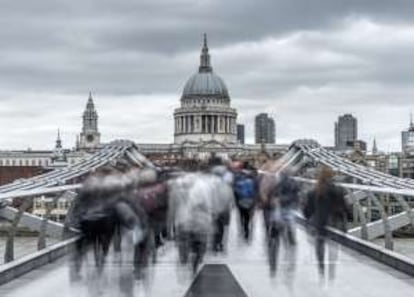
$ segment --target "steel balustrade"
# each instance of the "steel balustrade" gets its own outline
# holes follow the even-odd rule
[[[316,141],[308,140],[301,140],[293,142],[287,154],[288,158],[284,158],[282,164],[279,168],[283,168],[294,165],[300,168],[309,163],[317,164],[321,164],[329,167],[336,172],[352,178],[361,184],[335,183],[346,191],[346,197],[353,204],[355,217],[354,222],[359,221],[360,226],[354,227],[349,230],[350,234],[366,239],[370,240],[381,236],[385,236],[385,244],[386,248],[392,249],[392,232],[405,226],[410,225],[414,227],[414,211],[406,199],[414,197],[414,181],[397,177],[351,162],[320,146]],[[386,200],[391,201],[393,206],[400,206],[402,210],[397,213],[390,213],[381,201],[386,196]],[[307,179],[300,177],[295,177],[296,180],[302,183],[315,184],[315,180]],[[380,217],[371,222],[371,213],[373,209],[379,212]],[[368,206],[363,206],[364,202]]]
[[[139,152],[137,147],[133,142],[125,140],[117,140],[106,145],[86,159],[73,165],[69,165],[64,168],[59,168],[47,173],[26,179],[21,179],[15,182],[0,187],[0,216],[12,221],[9,232],[5,254],[5,261],[8,262],[14,260],[14,246],[13,242],[17,227],[20,223],[24,223],[39,232],[38,243],[38,249],[46,248],[45,237],[48,233],[47,226],[53,226],[52,234],[61,233],[65,237],[67,237],[68,224],[67,219],[64,225],[54,222],[48,220],[51,210],[50,206],[47,207],[47,211],[44,218],[38,217],[25,212],[29,206],[30,199],[44,195],[57,195],[80,189],[82,184],[67,184],[78,178],[96,170],[100,167],[108,165],[116,165],[116,162],[125,162],[131,166],[156,168],[155,166]],[[14,198],[25,198],[21,207],[17,210],[7,205],[7,202]],[[56,202],[59,197],[55,196],[52,201]]]
[[[360,184],[338,183],[336,184],[345,189],[347,198],[353,204],[355,217],[353,222],[358,222],[360,226],[354,226],[349,230],[350,234],[369,240],[381,236],[386,236],[386,248],[392,248],[392,231],[408,225],[414,226],[414,212],[407,201],[407,197],[414,197],[414,181],[395,177],[354,163],[338,156],[320,146],[317,142],[309,140],[300,140],[293,143],[288,152],[279,159],[277,167],[279,171],[292,167],[300,168],[310,163],[325,165],[342,174],[362,183]],[[0,187],[0,202],[18,197],[32,197],[79,189],[81,184],[69,185],[65,184],[98,168],[121,160],[136,166],[154,167],[154,165],[141,154],[135,144],[129,141],[115,141],[105,146],[85,160],[73,165],[55,170],[32,178],[17,181],[11,184]],[[401,206],[401,212],[390,214],[380,201],[385,194],[396,205]],[[373,208],[380,213],[380,218],[371,222],[371,212]],[[295,177],[298,182],[309,184],[315,184],[314,180],[307,179],[300,177]],[[365,204],[369,206],[368,213]]]

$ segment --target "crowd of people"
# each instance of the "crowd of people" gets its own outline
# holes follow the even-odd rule
[[[270,272],[272,276],[276,275],[279,250],[282,241],[288,254],[293,258],[296,252],[297,241],[295,229],[295,213],[302,212],[315,238],[315,247],[320,275],[325,274],[324,259],[327,224],[345,230],[349,212],[344,193],[334,182],[334,173],[327,167],[321,168],[317,182],[311,189],[305,190],[296,180],[291,169],[272,164],[267,164],[259,169],[239,161],[234,161],[226,163],[215,157],[210,162],[208,167],[193,172],[159,170],[154,168],[136,169],[121,173],[109,167],[100,169],[86,179],[73,207],[73,217],[74,227],[81,231],[81,239],[77,241],[74,256],[75,268],[72,273],[73,280],[81,279],[82,264],[89,250],[93,252],[97,274],[102,273],[108,253],[112,246],[114,253],[121,253],[127,244],[132,251],[133,265],[133,276],[137,279],[144,279],[149,265],[157,261],[157,250],[168,241],[174,241],[178,251],[178,261],[181,266],[189,268],[193,274],[197,273],[207,251],[218,253],[226,251],[226,240],[233,208],[237,208],[240,236],[248,244],[252,238],[252,219],[258,209],[262,211]]]

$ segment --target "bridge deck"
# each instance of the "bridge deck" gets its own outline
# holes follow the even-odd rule
[[[297,268],[292,272],[288,273],[292,267],[292,261],[285,257],[282,249],[276,278],[270,278],[265,249],[263,243],[263,233],[260,215],[256,214],[254,239],[250,245],[243,244],[238,238],[234,218],[232,222],[227,255],[218,256],[210,255],[206,256],[205,263],[225,263],[229,269],[220,269],[226,273],[230,271],[233,275],[223,275],[223,279],[231,280],[226,296],[237,296],[231,290],[237,290],[237,283],[248,296],[348,296],[410,296],[414,288],[414,278],[392,269],[344,247],[340,247],[336,268],[336,278],[331,282],[322,283],[318,276],[313,246],[309,237],[302,229],[298,229],[298,245],[295,262]],[[128,259],[123,259],[123,265],[115,256],[111,255],[101,279],[95,281],[92,273],[85,273],[82,280],[75,285],[70,283],[69,276],[70,261],[63,259],[34,271],[14,281],[0,287],[0,296],[17,297],[28,296],[32,297],[57,296],[61,297],[102,296],[126,296],[131,286],[130,272],[132,268]],[[135,283],[133,290],[135,294],[129,296],[193,296],[188,292],[191,282],[187,272],[176,268],[176,251],[170,244],[161,253],[158,264],[151,269],[148,280],[144,285]],[[215,291],[207,281],[204,286],[198,287],[198,293],[204,293],[195,296],[224,296],[220,295],[204,294],[210,291]],[[88,271],[93,271],[91,264],[86,266]],[[235,286],[234,278],[237,282]]]

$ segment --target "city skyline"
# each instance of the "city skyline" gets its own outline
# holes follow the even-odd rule
[[[185,1],[167,2],[144,2],[137,4],[127,1],[123,5],[90,1],[83,8],[77,1],[59,6],[53,2],[29,3],[23,8],[12,2],[7,1],[0,4],[3,24],[0,29],[0,51],[4,57],[0,63],[0,149],[53,148],[57,128],[61,129],[64,147],[73,147],[81,126],[81,116],[89,90],[93,92],[95,102],[100,118],[100,128],[103,142],[118,138],[127,138],[140,142],[172,142],[173,126],[172,110],[179,106],[179,98],[187,77],[195,72],[203,33],[208,33],[214,66],[226,82],[232,99],[232,104],[239,112],[238,123],[246,125],[246,143],[253,143],[254,135],[253,131],[255,114],[265,112],[277,116],[278,143],[287,143],[303,136],[314,138],[324,145],[333,146],[332,124],[340,114],[351,113],[359,120],[360,138],[370,145],[375,136],[380,151],[400,151],[401,145],[400,132],[408,128],[414,88],[410,85],[413,72],[410,62],[414,47],[414,25],[406,8],[414,5],[407,1],[399,1],[401,5],[370,1],[365,4],[334,4],[330,1],[316,1],[310,7],[300,1],[260,1],[250,6],[213,1],[194,3]],[[309,17],[295,11],[308,9]],[[233,13],[224,13],[229,6]],[[154,16],[151,21],[146,14]]]

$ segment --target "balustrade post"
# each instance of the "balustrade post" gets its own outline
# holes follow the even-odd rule
[[[31,200],[29,199],[24,199],[22,204],[19,208],[14,218],[8,231],[8,236],[7,236],[5,252],[4,257],[4,262],[6,263],[10,262],[14,260],[14,240],[18,225],[22,217],[24,212],[28,209],[31,204]]]
[[[74,195],[66,214],[66,216],[63,224],[64,226],[62,234],[62,238],[63,240],[67,239],[71,237],[73,233],[70,230],[73,224],[75,214],[78,201],[79,197],[76,193],[72,192],[73,194]]]
[[[412,227],[414,230],[414,214],[412,209],[409,204],[402,195],[397,195],[395,194],[393,195],[396,199],[401,205],[403,209],[407,212],[407,216]]]
[[[354,227],[359,225],[361,221],[361,215],[360,215],[358,207],[359,203],[357,203],[356,199],[355,199],[353,194],[349,194],[352,196],[353,200],[352,211],[353,209],[353,225]]]
[[[46,246],[46,232],[49,218],[53,208],[55,207],[58,199],[56,195],[51,202],[46,202],[45,205],[46,209],[44,217],[43,217],[39,233],[37,246],[38,250],[44,249]]]
[[[369,194],[370,200],[376,205],[379,210],[380,211],[383,223],[384,231],[385,248],[391,250],[393,250],[393,240],[391,227],[390,227],[387,213],[386,213],[384,208],[379,199],[371,192]]]
[[[356,207],[356,208],[361,225],[361,238],[365,240],[368,240],[368,236],[367,221],[364,210],[363,209],[359,200],[350,189],[349,194],[353,200],[353,206]]]

